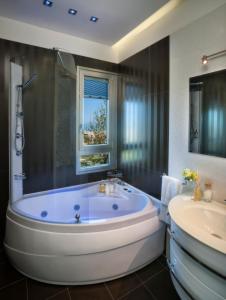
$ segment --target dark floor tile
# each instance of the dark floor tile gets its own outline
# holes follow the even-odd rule
[[[123,300],[155,300],[147,290],[142,286],[138,288],[128,294],[122,298],[120,299]]]
[[[168,267],[167,264],[167,260],[165,256],[163,254],[159,259],[160,262],[163,266],[167,268]]]
[[[0,289],[0,299],[3,300],[27,300],[27,294],[26,279],[24,279],[19,282],[9,286],[5,288]]]
[[[157,273],[159,273],[164,268],[161,262],[160,263],[160,259],[158,259],[156,260],[147,266],[137,272],[137,274],[139,277],[143,282],[149,279],[154,275]]]
[[[8,285],[19,280],[23,279],[25,277],[22,275],[13,268],[8,262],[5,262],[0,264],[0,288]]]
[[[80,286],[70,287],[69,290],[71,298],[71,300],[111,300],[111,298],[104,284],[95,284],[97,285],[92,285]]]
[[[3,248],[1,249],[0,250],[0,263],[4,263],[8,262],[7,257],[5,253]]]
[[[180,300],[179,296],[178,296],[176,291],[171,280],[170,275],[168,270],[164,269],[163,271],[153,277],[145,283],[145,285],[158,300],[164,300],[168,299],[173,300]]]
[[[61,291],[62,291],[66,288],[64,286],[52,285],[43,283],[29,279],[28,280],[28,300],[43,300],[49,297],[53,296]]]
[[[115,299],[117,299],[123,296],[131,290],[132,290],[141,285],[141,283],[137,276],[134,274],[114,280],[106,283],[112,294]]]
[[[54,296],[52,296],[46,299],[47,300],[69,300],[71,299],[69,293],[70,292],[66,289],[60,292]]]

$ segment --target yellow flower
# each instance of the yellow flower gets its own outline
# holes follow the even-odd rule
[[[193,170],[187,168],[183,170],[182,176],[183,176],[185,180],[190,181],[197,181],[199,177],[197,172]]]

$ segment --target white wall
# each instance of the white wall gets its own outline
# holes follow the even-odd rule
[[[201,57],[205,54],[211,54],[226,49],[226,5],[224,5],[205,16],[182,29],[171,35],[170,40],[170,107],[169,142],[169,174],[176,177],[181,178],[181,173],[184,167],[197,169],[203,178],[207,177],[213,180],[216,199],[220,201],[226,198],[226,159],[190,153],[188,152],[189,114],[189,78],[198,75],[223,69],[226,69],[226,56],[209,61],[209,63],[205,68],[201,63]]]
[[[42,28],[21,22],[16,21],[11,19],[0,17],[0,38],[41,47],[46,48],[51,48],[55,47],[64,49],[71,53],[85,56],[97,59],[104,60],[111,62],[117,62],[117,56],[115,50],[109,46],[79,38],[47,29]]]
[[[212,11],[218,7],[224,5],[226,2],[226,0],[182,0],[182,2],[171,11],[160,19],[137,35],[118,43],[114,48],[117,50],[118,60],[120,62],[132,55],[151,45],[165,37],[175,32],[191,23]]]
[[[138,34],[119,43],[117,46],[113,47],[94,42],[69,35],[29,24],[2,17],[0,17],[0,38],[37,46],[47,48],[51,48],[56,47],[65,49],[72,53],[89,57],[108,61],[118,63],[167,36],[175,32],[181,28],[189,24],[213,10],[226,3],[226,0],[171,0],[173,1],[181,3],[170,12],[148,27]]]

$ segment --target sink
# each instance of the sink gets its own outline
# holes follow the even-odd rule
[[[226,206],[216,202],[207,203],[202,201],[196,202],[192,200],[190,196],[181,194],[171,200],[169,206],[169,212],[171,217],[170,236],[170,248],[168,261],[172,279],[175,287],[182,299],[222,300],[225,299],[226,289]]]
[[[226,216],[224,213],[215,211],[211,208],[192,206],[193,207],[189,207],[185,208],[186,219],[187,218],[188,218],[193,221],[195,226],[196,225],[207,234],[211,235],[213,237],[226,241]]]
[[[182,229],[187,233],[195,238],[199,241],[216,250],[226,254],[226,209],[225,205],[215,202],[207,203],[202,201],[198,202],[193,201],[190,196],[183,196],[181,195],[176,197],[170,202],[169,206],[169,210],[172,220]]]

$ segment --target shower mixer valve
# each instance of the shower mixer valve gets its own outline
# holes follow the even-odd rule
[[[24,116],[23,112],[18,112],[17,111],[16,116],[22,118]]]
[[[15,180],[22,180],[26,179],[26,177],[25,173],[21,173],[23,174],[15,174],[14,177]]]
[[[18,156],[22,155],[22,151],[18,150],[16,152],[17,157]]]
[[[22,137],[23,136],[19,133],[16,133],[16,138],[18,139]]]

